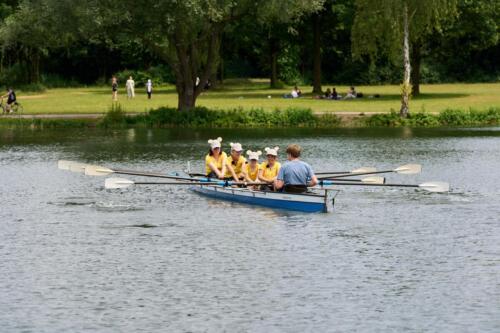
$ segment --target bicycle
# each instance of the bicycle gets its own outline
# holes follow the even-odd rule
[[[15,114],[20,115],[22,114],[24,110],[21,104],[17,101],[13,102],[10,106],[10,108],[5,104],[3,103],[3,99],[4,98],[0,99],[0,107],[2,110],[2,115],[5,114]]]

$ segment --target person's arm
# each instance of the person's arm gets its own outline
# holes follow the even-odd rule
[[[238,179],[238,178],[234,170],[234,169],[227,159],[226,162],[227,160],[226,165],[226,166],[231,175],[236,182]]]
[[[263,182],[269,182],[269,180],[265,177],[263,176],[264,170],[265,169],[261,168],[258,173],[258,180],[259,180]]]
[[[210,162],[208,165],[211,170],[216,174],[219,179],[223,179],[224,177],[224,173],[221,173],[221,171],[219,171],[215,163],[214,162]]]
[[[274,186],[275,190],[279,190],[283,188],[284,184],[284,167],[280,168],[280,169],[276,178],[274,181]]]
[[[310,178],[310,180],[307,185],[310,187],[317,185],[318,181],[318,180],[311,167],[308,164],[308,178]]]
[[[223,157],[224,159],[222,165],[222,170],[220,172],[219,179],[221,179],[221,180],[225,178],[225,176],[227,169],[227,157]]]
[[[314,175],[313,175],[311,180],[308,184],[309,187],[312,187],[317,185],[318,181],[316,176]]]

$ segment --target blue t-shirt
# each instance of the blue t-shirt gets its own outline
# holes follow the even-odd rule
[[[283,181],[285,185],[307,185],[312,179],[314,173],[310,165],[300,160],[294,160],[286,162],[282,166],[278,174],[277,179]]]

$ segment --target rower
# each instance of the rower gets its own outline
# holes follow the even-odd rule
[[[276,190],[280,190],[291,193],[302,193],[307,191],[307,187],[311,187],[316,185],[318,181],[310,165],[304,162],[299,159],[302,150],[300,146],[295,144],[292,144],[287,147],[287,161],[280,170],[274,185]]]
[[[246,164],[244,169],[245,181],[250,182],[254,182],[258,181],[258,175],[260,168],[260,166],[258,162],[259,157],[262,153],[263,152],[259,151],[254,152],[250,150],[249,150],[245,153],[247,153],[249,162]]]
[[[225,175],[226,179],[232,179],[236,181],[243,180],[244,178],[244,167],[246,163],[246,158],[242,154],[243,149],[241,143],[230,143],[231,148],[231,152],[230,156],[226,160],[226,171]]]
[[[260,188],[263,190],[273,190],[273,184],[277,176],[280,169],[281,165],[277,160],[277,158],[279,147],[277,146],[273,148],[266,147],[265,150],[267,158],[267,161],[261,163],[260,168],[258,175],[258,178],[260,181],[268,183],[268,185],[264,185]]]
[[[225,152],[221,152],[221,146],[222,138],[218,137],[217,139],[212,140],[208,140],[210,147],[209,153],[207,154],[205,158],[206,174],[208,178],[212,178],[225,179],[226,168],[226,164],[227,156]]]

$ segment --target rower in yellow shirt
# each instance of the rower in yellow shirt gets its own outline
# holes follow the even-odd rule
[[[246,165],[244,169],[245,173],[245,180],[248,182],[254,182],[258,181],[258,175],[260,168],[260,166],[258,162],[259,156],[263,153],[260,151],[254,152],[248,149],[247,153],[249,162]]]
[[[226,162],[226,169],[225,178],[231,178],[236,181],[245,179],[244,172],[244,167],[246,163],[246,158],[242,154],[243,149],[241,143],[230,143],[231,149],[230,156],[227,157]]]
[[[274,181],[277,177],[280,167],[281,169],[281,164],[277,160],[277,158],[279,147],[277,146],[273,148],[266,147],[265,150],[267,157],[267,161],[261,163],[260,168],[258,175],[258,178],[260,181],[268,183],[270,185],[265,185],[265,187],[260,189],[273,189],[273,185]]]
[[[205,159],[206,173],[207,177],[212,178],[224,179],[226,172],[226,163],[227,157],[226,153],[221,151],[221,146],[222,138],[218,137],[217,139],[212,140],[208,140],[210,147],[209,153],[206,155]]]

